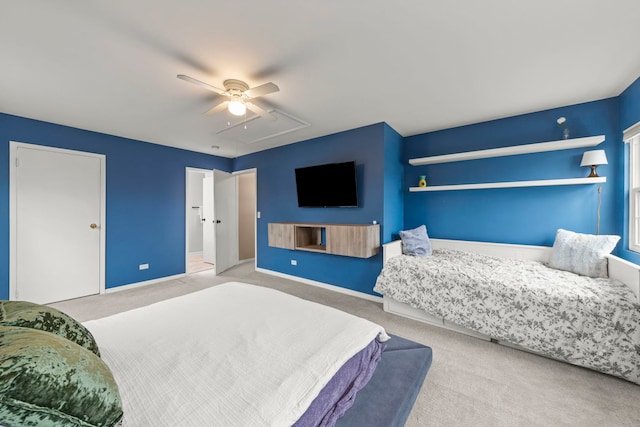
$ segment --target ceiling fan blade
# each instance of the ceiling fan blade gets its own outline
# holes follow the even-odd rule
[[[249,102],[245,102],[245,104],[248,109],[256,114],[260,115],[262,117],[272,121],[276,121],[277,117],[269,112],[260,107],[253,103]]]
[[[279,87],[275,84],[271,82],[246,90],[244,94],[251,98],[255,98],[279,91]]]
[[[198,85],[205,88],[218,94],[223,95],[226,93],[225,90],[217,88],[208,84],[193,78],[185,75],[180,74],[176,76],[178,78],[185,81]]]
[[[202,114],[206,115],[209,115],[217,113],[224,110],[226,108],[229,101],[226,100],[214,106]]]

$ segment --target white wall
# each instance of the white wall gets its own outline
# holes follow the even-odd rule
[[[188,212],[189,253],[193,253],[202,252],[203,248],[203,228],[200,216],[202,210],[203,196],[203,186],[202,181],[204,177],[204,173],[193,171],[189,171],[189,202],[190,204]],[[195,207],[199,207],[199,209],[193,208]]]

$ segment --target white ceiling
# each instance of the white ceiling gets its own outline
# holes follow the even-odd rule
[[[640,73],[640,51],[638,47],[640,0],[439,0],[309,0],[305,1],[105,0],[4,0],[0,5],[0,112],[186,149],[231,157],[384,121],[404,136],[619,95]],[[311,125],[293,132],[254,143],[232,141],[217,134],[231,118],[224,112],[212,117],[201,114],[220,100],[217,95],[175,77],[182,73],[221,88],[223,79],[244,79],[251,87],[272,81],[281,91],[261,98],[265,107],[275,108]]]

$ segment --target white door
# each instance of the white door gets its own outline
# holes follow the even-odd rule
[[[12,226],[15,233],[12,248],[14,254],[11,284],[15,285],[13,296],[17,299],[40,303],[47,303],[100,293],[103,285],[101,255],[103,234],[102,228],[103,178],[104,156],[66,150],[59,150],[16,143],[13,178],[15,182],[14,192],[12,196],[13,207]]]
[[[229,173],[213,170],[214,196],[214,211],[215,231],[215,269],[217,275],[238,263],[238,231],[237,196],[236,177]]]
[[[203,230],[203,261],[215,265],[215,259],[216,255],[215,246],[214,208],[214,198],[213,173],[207,173],[203,180],[203,201],[202,208]]]

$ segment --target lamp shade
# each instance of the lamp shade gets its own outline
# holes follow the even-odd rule
[[[608,164],[607,158],[604,150],[593,150],[584,152],[580,166],[588,166]]]
[[[239,116],[243,116],[246,112],[246,107],[244,103],[240,100],[234,99],[229,102],[228,107],[229,112],[234,115]]]

